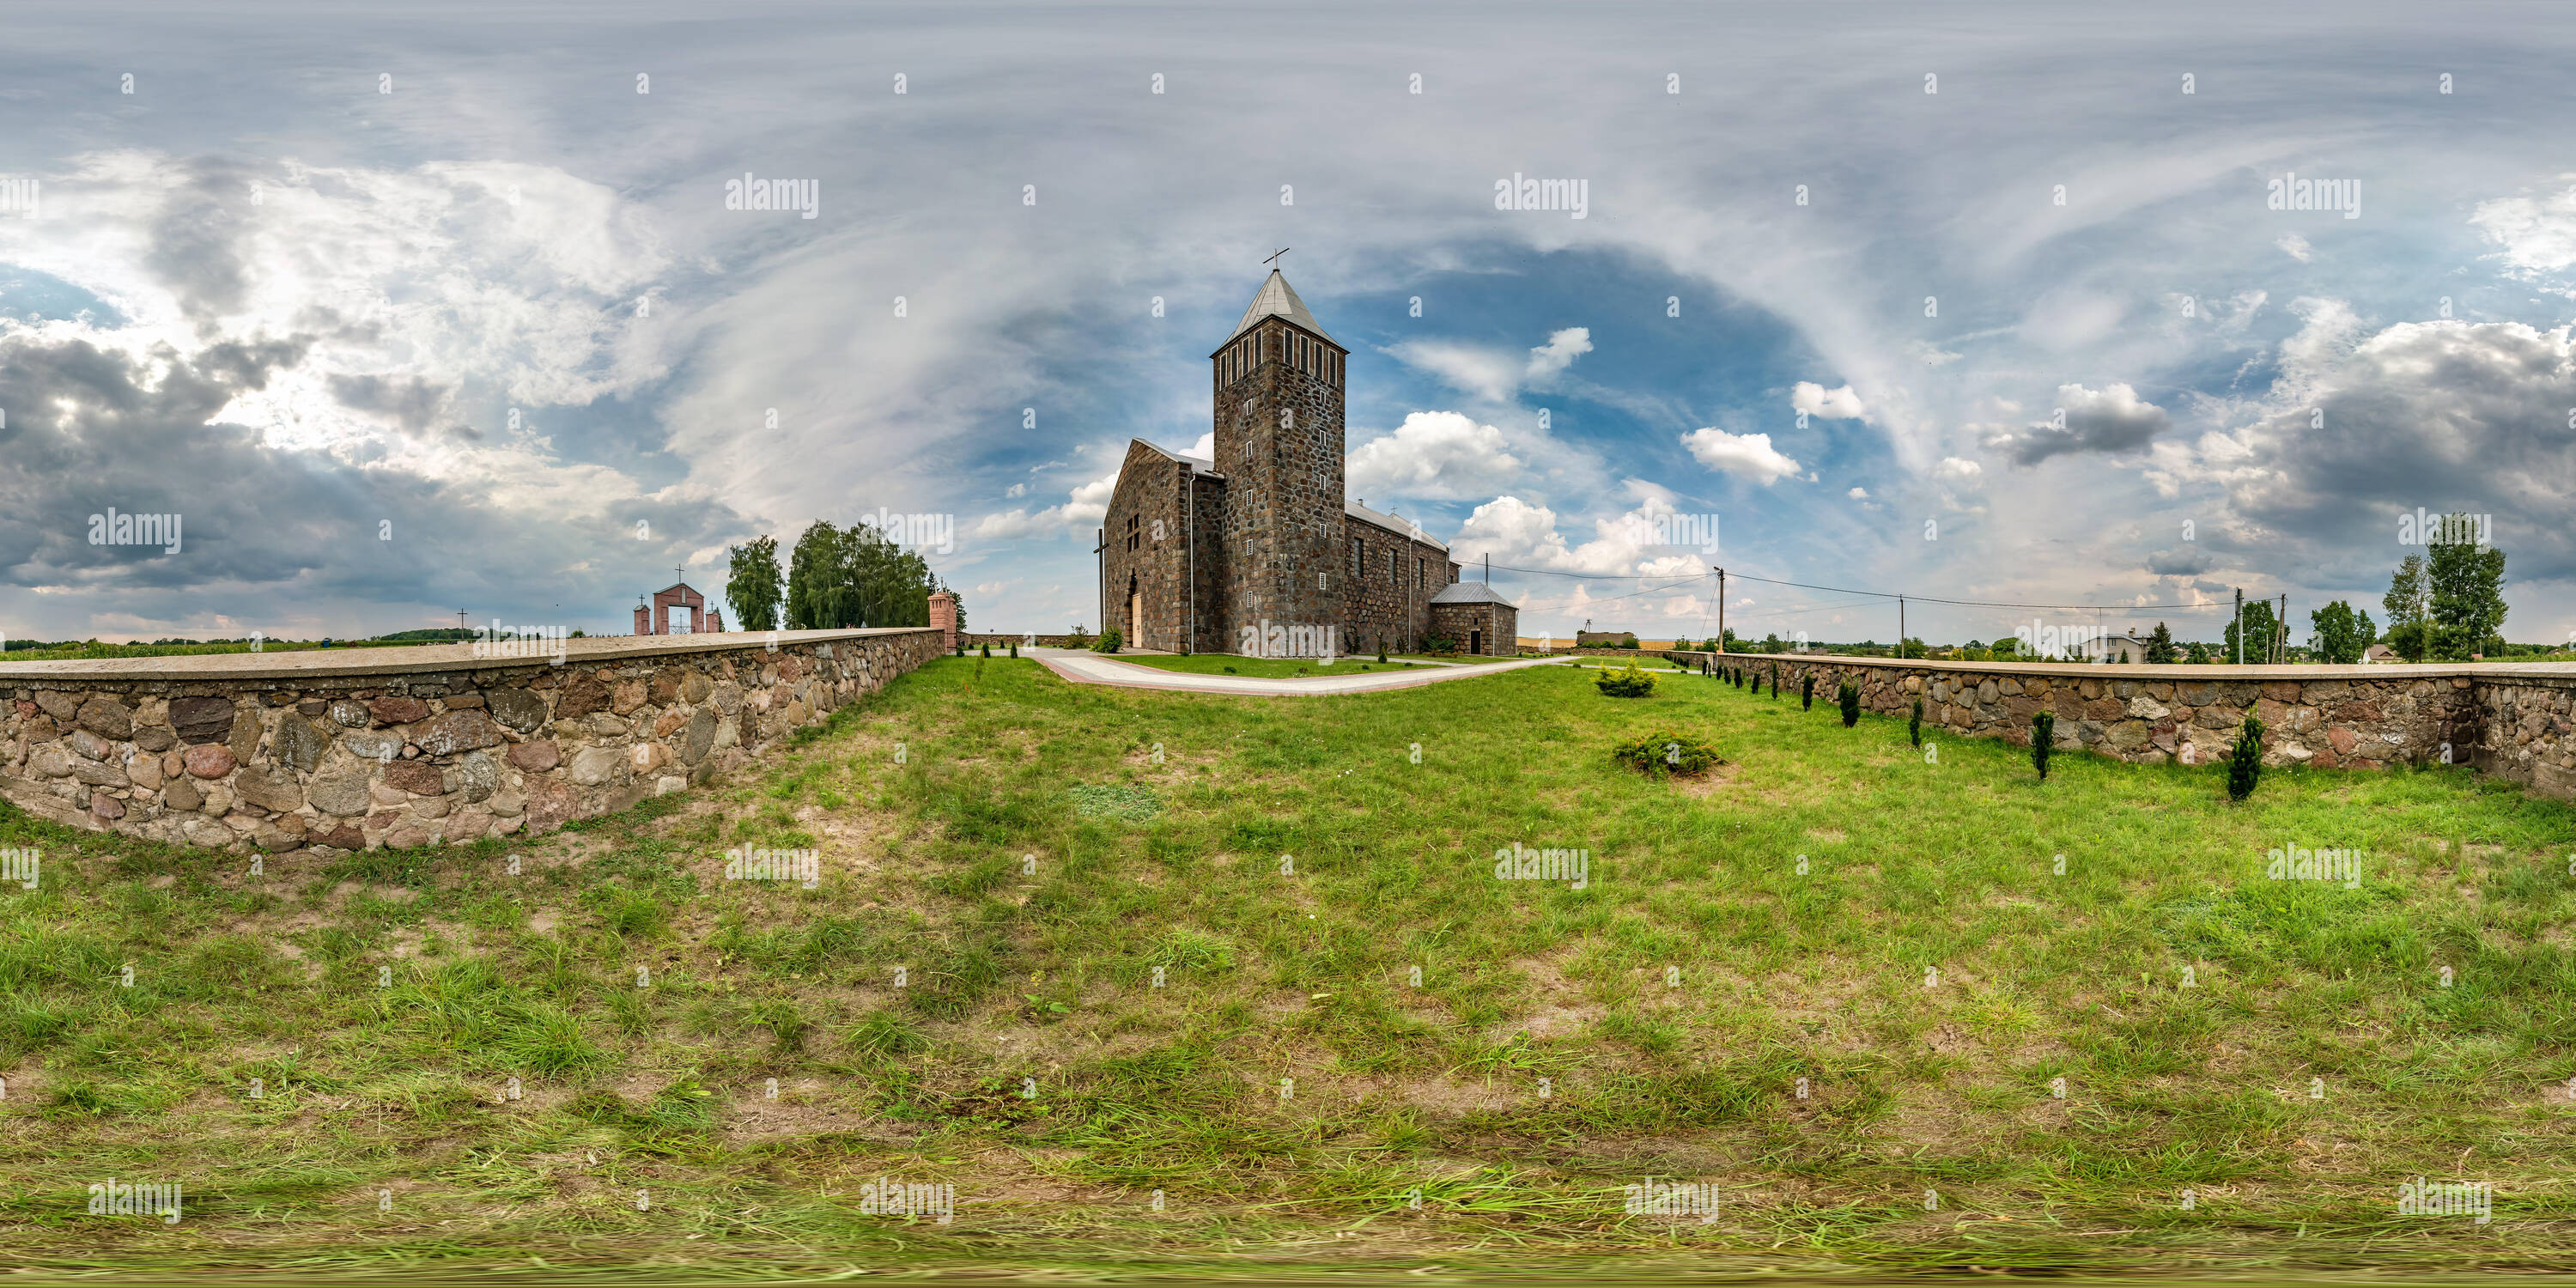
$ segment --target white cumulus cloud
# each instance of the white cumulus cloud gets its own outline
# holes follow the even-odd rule
[[[2469,223],[2479,228],[2489,242],[2501,247],[2502,259],[2513,268],[2526,271],[2557,271],[2576,265],[2576,187],[2544,197],[2507,197],[2481,202],[2470,216]]]
[[[1864,403],[1848,384],[1829,391],[1816,382],[1799,382],[1793,387],[1791,401],[1793,411],[1829,419],[1858,419],[1868,423],[1872,418]]]
[[[1579,355],[1594,351],[1588,328],[1574,327],[1557,330],[1551,334],[1546,344],[1531,348],[1525,376],[1531,383],[1544,383],[1565,371]]]
[[[1383,503],[1396,497],[1462,499],[1477,495],[1492,495],[1518,481],[1526,464],[1508,451],[1502,431],[1456,412],[1411,412],[1393,433],[1371,440],[1348,455],[1345,493],[1355,498],[1379,497]]]
[[[1697,460],[1712,469],[1752,479],[1766,487],[1781,478],[1793,476],[1801,470],[1799,463],[1774,449],[1767,434],[1736,435],[1714,428],[1702,428],[1681,436],[1680,440]]]

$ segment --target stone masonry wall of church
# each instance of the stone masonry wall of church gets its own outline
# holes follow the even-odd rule
[[[1228,553],[1220,627],[1231,650],[1247,626],[1338,627],[1342,622],[1344,468],[1342,391],[1287,364],[1282,351],[1293,329],[1274,318],[1255,327],[1261,358],[1252,371],[1216,395],[1217,466],[1227,477],[1223,540]]]
[[[1183,516],[1183,481],[1187,467],[1147,448],[1133,444],[1108,508],[1103,550],[1104,602],[1108,615],[1101,627],[1120,631],[1125,646],[1178,652],[1188,629],[1186,587],[1189,547]],[[1143,599],[1145,633],[1133,638],[1128,613],[1130,578]],[[1135,549],[1129,549],[1128,518],[1135,518]]]
[[[1467,651],[1473,644],[1483,656],[1511,656],[1517,654],[1517,610],[1508,605],[1490,603],[1433,605],[1431,609],[1431,621],[1440,633],[1452,639],[1460,651]],[[1481,641],[1470,633],[1481,633]]]
[[[1195,514],[1198,527],[1195,555],[1197,632],[1191,646],[1193,652],[1229,652],[1235,639],[1224,632],[1221,616],[1229,562],[1223,536],[1225,523],[1227,484],[1219,479],[1200,474],[1193,477],[1197,491]]]
[[[1382,644],[1390,649],[1409,650],[1431,629],[1429,598],[1455,580],[1457,567],[1439,547],[1345,517],[1343,554],[1337,568],[1346,581],[1341,649],[1352,654],[1373,651]],[[1354,574],[1350,546],[1355,540],[1360,545],[1359,566]],[[1389,554],[1397,560],[1397,577],[1389,579]]]

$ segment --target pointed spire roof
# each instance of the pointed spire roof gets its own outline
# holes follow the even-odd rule
[[[1330,343],[1331,338],[1319,325],[1280,271],[1274,268],[1254,298],[1228,342],[1238,338],[1265,317],[1279,316]]]

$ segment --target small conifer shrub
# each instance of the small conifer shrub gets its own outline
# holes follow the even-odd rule
[[[1652,694],[1655,682],[1655,677],[1631,664],[1618,669],[1605,668],[1596,679],[1596,686],[1603,695],[1613,697],[1646,697]]]
[[[2228,790],[2231,800],[2240,802],[2248,798],[2256,786],[2261,770],[2263,723],[2249,712],[2240,728],[2239,736],[2234,742],[2228,767]]]
[[[1923,710],[1923,701],[1919,696],[1913,700],[1908,729],[1911,746],[1919,748],[1922,744],[1921,730]]]
[[[1802,710],[1811,710],[1813,702],[1814,676],[1812,672],[1804,673],[1802,684]]]
[[[2032,746],[2033,762],[2040,779],[2044,782],[2047,776],[2050,757],[2053,749],[2054,725],[2054,715],[2046,710],[2034,714],[2032,730]]]
[[[1856,726],[1861,711],[1861,698],[1860,689],[1856,682],[1848,679],[1842,681],[1838,691],[1838,700],[1844,727],[1849,728]]]
[[[1664,731],[1657,731],[1617,744],[1611,753],[1615,761],[1660,779],[1667,775],[1694,776],[1720,762],[1712,745],[1688,735]]]

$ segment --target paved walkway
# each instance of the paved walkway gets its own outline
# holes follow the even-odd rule
[[[1413,671],[1359,672],[1357,659],[1347,659],[1311,678],[1273,678],[1174,671],[1117,661],[1108,656],[1081,650],[1046,648],[1021,650],[1069,682],[1176,691],[1257,696],[1327,696],[1374,692],[1411,687],[1536,666],[1562,664],[1553,659],[1531,659],[1494,663],[1441,665],[1426,675],[1420,663]]]

